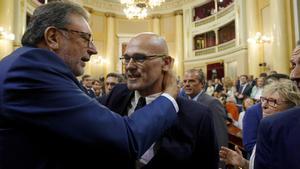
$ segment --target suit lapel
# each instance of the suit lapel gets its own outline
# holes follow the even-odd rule
[[[123,115],[128,115],[128,106],[131,105],[131,100],[134,96],[134,92],[132,91],[131,91],[123,98],[124,100],[120,106],[122,116]]]

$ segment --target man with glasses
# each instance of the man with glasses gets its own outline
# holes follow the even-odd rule
[[[202,168],[209,169],[216,169],[218,165],[218,152],[214,129],[213,120],[211,113],[207,107],[196,102],[181,98],[177,98],[177,102],[179,106],[179,110],[176,123],[171,128],[167,130],[161,138],[156,141],[153,145],[141,158],[136,164],[136,168],[151,169],[165,168],[180,169]],[[160,96],[163,90],[162,82],[164,77],[164,73],[172,68],[172,59],[168,53],[168,48],[165,40],[161,37],[152,33],[140,33],[131,39],[128,44],[124,55],[121,59],[125,67],[127,79],[127,84],[120,84],[116,85],[108,96],[105,104],[112,110],[132,119],[132,112],[137,109],[145,105],[151,104],[154,99]],[[157,124],[153,122],[153,127]],[[152,113],[156,113],[155,109]]]
[[[260,123],[257,139],[256,155],[255,159],[254,168],[257,169],[282,169],[284,168],[289,169],[300,169],[300,159],[299,161],[300,153],[300,110],[299,106],[295,108],[275,115],[264,119]],[[298,41],[296,46],[292,53],[291,60],[291,64],[292,68],[291,72],[290,77],[296,84],[299,89],[300,87],[300,41]],[[294,98],[293,93],[288,97]]]
[[[132,114],[131,118],[121,116],[111,111],[84,93],[82,88],[76,77],[83,74],[85,65],[92,55],[97,53],[96,49],[91,37],[91,32],[88,22],[87,12],[81,7],[73,3],[65,2],[53,2],[38,7],[34,12],[22,40],[23,47],[19,48],[0,62],[0,169],[74,169],[78,168],[83,169],[102,168],[106,165],[110,168],[129,168],[129,162],[141,156],[164,131],[173,124],[178,110],[177,104],[174,99],[178,93],[175,76],[168,70],[164,70],[163,83],[164,93],[150,104]]]

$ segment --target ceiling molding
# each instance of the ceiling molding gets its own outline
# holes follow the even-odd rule
[[[120,3],[114,2],[110,2],[102,0],[82,0],[83,5],[94,9],[95,10],[103,12],[109,12],[114,13],[120,15],[124,15],[123,11],[123,7]],[[149,11],[149,14],[159,14],[170,13],[180,9],[182,9],[183,6],[189,3],[195,2],[197,0],[171,0],[173,1],[165,2],[161,5],[162,6],[157,7],[152,10]]]

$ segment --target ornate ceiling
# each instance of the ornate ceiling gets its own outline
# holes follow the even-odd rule
[[[120,0],[81,0],[84,5],[85,6],[93,9],[98,11],[105,12],[111,12],[117,14],[124,15],[123,11],[123,7],[120,3]],[[167,0],[159,7],[157,7],[151,11],[150,10],[150,14],[161,13],[166,13],[175,11],[183,8],[184,5],[194,2],[197,2],[197,0]]]
[[[104,1],[118,3],[120,3],[120,0],[103,0]],[[174,1],[176,0],[165,0],[165,2],[169,2]],[[101,1],[101,0],[100,0],[100,1]]]

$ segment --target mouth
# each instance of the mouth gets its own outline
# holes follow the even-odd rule
[[[192,90],[188,88],[184,88],[184,91],[187,92],[191,92]]]
[[[131,81],[135,80],[141,77],[142,76],[138,73],[135,73],[127,72],[127,79]]]

